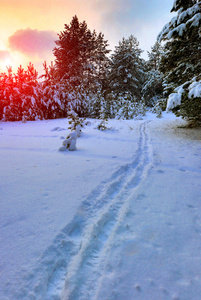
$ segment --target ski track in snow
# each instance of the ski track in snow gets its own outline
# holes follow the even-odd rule
[[[140,134],[137,150],[129,164],[123,165],[115,172],[107,182],[97,188],[85,199],[71,223],[67,225],[55,239],[52,244],[43,254],[34,270],[24,278],[28,285],[22,288],[16,299],[58,300],[94,299],[98,299],[99,289],[101,286],[101,280],[108,271],[110,267],[109,261],[112,252],[115,247],[115,237],[125,219],[130,213],[130,201],[134,196],[138,187],[145,180],[152,165],[152,153],[149,143],[149,137],[146,129],[147,125],[147,121],[141,124],[139,128]],[[127,232],[129,235],[129,227]]]

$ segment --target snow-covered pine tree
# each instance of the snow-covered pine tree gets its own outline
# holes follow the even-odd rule
[[[107,110],[103,107],[105,106],[101,106],[99,114],[100,114],[100,117],[98,118],[102,119],[100,123],[98,124],[97,129],[102,130],[100,131],[104,131],[108,129],[107,124],[108,126],[108,116],[105,111]]]
[[[96,46],[94,56],[95,74],[97,85],[97,89],[98,93],[105,97],[109,87],[108,84],[108,75],[110,63],[109,53],[112,51],[108,49],[108,41],[104,39],[104,35],[100,32],[97,36],[95,33],[96,39]]]
[[[109,79],[111,90],[117,95],[123,95],[127,93],[131,93],[131,95],[135,97],[136,101],[140,101],[141,97],[141,93],[142,87],[144,80],[144,62],[142,58],[140,58],[142,51],[139,47],[139,43],[135,37],[132,35],[128,38],[123,38],[122,41],[119,41],[119,45],[115,47],[115,50],[111,57],[111,63]]]
[[[41,85],[38,79],[38,74],[33,65],[31,63],[27,66],[27,70],[23,70],[25,69],[20,66],[15,74],[12,72],[12,68],[8,68],[8,72],[1,75],[0,89],[1,109],[1,118],[7,121],[11,121],[22,120],[22,118],[26,118],[28,120],[34,120],[38,118],[43,118],[43,113],[41,107]]]
[[[0,120],[2,120],[3,116],[3,112],[5,105],[4,95],[5,85],[5,73],[0,73]]]
[[[163,94],[163,84],[162,86],[163,80],[163,76],[161,72],[160,73],[159,68],[161,57],[163,53],[163,48],[160,43],[156,42],[152,48],[151,47],[151,52],[148,52],[148,56],[149,58],[147,62],[146,61],[147,71],[146,80],[143,87],[142,94],[143,92],[143,97],[147,106],[152,107],[156,104],[158,100],[162,98]]]
[[[21,120],[22,114],[22,98],[20,94],[20,92],[17,86],[16,85],[16,77],[12,70],[12,66],[7,68],[7,73],[2,74],[1,79],[1,93],[2,113],[2,119],[5,121],[14,121]]]
[[[122,41],[119,41],[119,45],[115,47],[115,50],[111,57],[110,70],[108,79],[110,90],[105,98],[106,102],[110,105],[110,117],[127,118],[128,107],[132,109],[132,112],[129,113],[130,119],[133,112],[132,103],[140,103],[142,94],[142,88],[145,78],[145,61],[141,58],[140,58],[142,51],[139,47],[139,43],[135,37],[132,35],[128,38],[123,38]]]
[[[64,31],[58,34],[59,38],[56,42],[56,46],[53,51],[56,58],[55,61],[55,69],[59,80],[64,79],[69,81],[72,86],[79,86],[83,79],[88,78],[92,69],[90,63],[92,55],[95,49],[95,38],[93,33],[88,29],[85,20],[81,24],[76,16],[74,16],[69,26],[66,23]]]
[[[4,107],[8,104],[8,100],[5,94],[6,90],[7,82],[7,74],[5,72],[1,72],[3,73],[0,73],[0,120],[4,119],[3,118],[4,111]]]
[[[71,131],[76,131],[78,138],[81,134],[82,130],[81,128],[83,128],[85,123],[86,118],[80,118],[77,113],[76,114],[73,110],[69,110],[67,116],[70,127],[69,125],[68,129],[71,129]]]
[[[169,95],[168,104],[168,109],[173,108],[177,105],[178,112],[176,113],[197,123],[201,123],[201,98],[198,93],[194,94],[190,94],[189,87],[192,82],[196,82],[199,84],[201,76],[201,1],[195,0],[175,0],[171,11],[178,13],[162,30],[158,37],[158,41],[165,41],[165,52],[161,60],[160,70],[164,73],[165,92],[168,97]],[[174,92],[175,96],[170,94]],[[180,96],[177,96],[178,92]]]
[[[148,60],[146,64],[148,69],[148,70],[152,70],[157,71],[159,70],[161,58],[164,52],[164,49],[162,45],[157,41],[156,41],[154,45],[151,48],[151,52],[147,51],[148,55]]]
[[[194,77],[200,74],[201,68],[201,37],[200,33],[201,15],[201,2],[194,0],[175,0],[173,7],[171,11],[173,12],[177,12],[177,16],[173,17],[171,21],[166,25],[164,27],[158,37],[158,41],[165,41],[164,55],[162,57],[160,67],[160,71],[164,73],[165,90],[168,94],[174,90],[174,88],[190,80]]]
[[[184,11],[188,9],[188,8],[193,6],[193,5],[197,3],[197,1],[195,0],[174,0],[173,8],[172,8],[171,12],[176,12],[181,9],[183,10],[181,11]]]
[[[102,95],[101,89],[99,90],[97,90],[97,91],[90,100],[89,107],[89,116],[93,118],[98,118],[100,117],[100,113],[102,105],[105,101],[105,99]]]
[[[134,101],[132,95],[129,93],[128,93],[123,96],[125,97],[119,96],[118,97],[118,102],[122,104],[120,106],[119,104],[118,110],[115,117],[117,119],[131,119],[138,118],[145,115],[146,113],[146,108],[144,102],[145,101]]]
[[[68,109],[67,108],[68,100],[66,91],[66,87],[63,85],[62,81],[60,82],[56,80],[55,79],[56,72],[53,63],[48,67],[46,63],[47,62],[44,62],[43,66],[44,70],[45,74],[40,77],[43,79],[42,84],[42,97],[41,104],[45,119],[63,118],[66,117]]]
[[[56,58],[54,69],[55,67],[54,79],[62,86],[65,91],[68,103],[69,109],[72,109],[82,117],[88,115],[89,103],[91,99],[93,99],[97,92],[102,93],[107,82],[106,77],[108,62],[107,54],[110,52],[107,48],[108,44],[104,39],[104,35],[101,33],[97,35],[94,29],[93,33],[88,29],[85,21],[80,23],[76,15],[74,16],[69,26],[65,24],[65,30],[59,34],[59,40],[56,41],[56,46],[53,51]]]
[[[43,113],[41,105],[42,89],[41,83],[38,80],[38,73],[31,62],[29,65],[27,66],[27,70],[25,70],[20,66],[17,71],[15,78],[16,78],[16,85],[18,89],[21,96],[22,102],[22,118],[26,118],[28,120],[32,120],[43,119]]]

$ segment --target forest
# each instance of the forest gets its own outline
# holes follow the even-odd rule
[[[69,25],[65,24],[64,29],[58,36],[53,52],[55,59],[50,67],[44,62],[44,74],[40,76],[31,62],[25,70],[21,65],[15,74],[9,66],[6,72],[0,74],[0,121],[25,121],[29,120],[65,118],[70,110],[77,113],[79,117],[129,119],[145,114],[147,109],[151,109],[159,118],[164,110],[172,110],[175,114],[188,120],[191,125],[196,126],[201,124],[201,32],[200,28],[201,20],[201,2],[194,0],[182,1],[178,0],[174,2],[172,10],[176,15],[160,32],[155,43],[148,54],[148,61],[141,58],[142,50],[136,37],[132,34],[127,38],[123,37],[112,54],[103,33],[97,34],[95,30],[91,31],[84,20],[80,23],[76,14]]]

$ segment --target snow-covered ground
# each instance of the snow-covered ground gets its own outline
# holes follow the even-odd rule
[[[99,121],[91,119],[91,124],[84,128],[82,136],[77,140],[77,151],[57,151],[62,145],[62,138],[69,133],[67,119],[30,122],[0,123],[0,257],[0,300],[26,299],[49,300],[63,299],[104,300],[156,300],[160,299],[201,300],[201,136],[200,129],[185,129],[177,128],[184,122],[170,114],[165,114],[161,120],[149,115],[142,120],[134,121],[110,120],[108,126],[113,128],[103,132],[95,129]]]

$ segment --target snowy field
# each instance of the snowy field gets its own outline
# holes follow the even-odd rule
[[[165,299],[182,300],[201,300],[201,131],[197,129],[187,129],[177,128],[184,122],[171,114],[164,114],[163,119],[157,119],[151,114],[141,120],[120,121],[111,119],[108,126],[113,128],[104,132],[97,130],[98,120],[91,120],[91,124],[84,128],[82,136],[77,140],[77,151],[57,151],[62,145],[63,138],[69,133],[67,119],[30,122],[0,123],[0,257],[0,300],[21,300],[68,300],[161,300]]]

